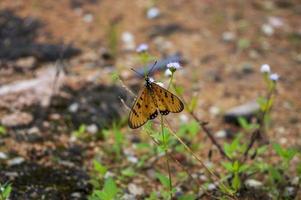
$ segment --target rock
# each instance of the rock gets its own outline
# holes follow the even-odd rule
[[[254,179],[247,179],[245,182],[246,187],[250,188],[259,189],[263,186],[263,183]]]
[[[79,105],[78,103],[72,103],[68,108],[69,112],[74,113],[76,113],[78,111]]]
[[[216,138],[226,138],[227,134],[228,133],[224,130],[221,130],[215,133]]]
[[[235,41],[236,37],[235,33],[231,32],[224,32],[222,35],[222,40],[225,42],[231,42]]]
[[[224,116],[224,120],[226,123],[230,123],[238,125],[239,124],[238,120],[241,116],[249,121],[260,111],[260,107],[256,101],[251,101],[246,103],[232,108],[225,112]]]
[[[37,73],[37,77],[33,79],[18,81],[0,87],[0,98],[1,100],[0,107],[6,107],[10,108],[12,107],[21,109],[25,106],[30,106],[36,104],[40,105],[43,107],[47,107],[49,104],[54,92],[54,88],[60,88],[63,84],[65,80],[65,75],[62,73],[57,73],[56,67],[51,67],[39,70]]]
[[[88,125],[86,128],[87,132],[91,134],[96,134],[98,132],[98,128],[96,124],[90,124],[92,125]]]
[[[81,193],[77,192],[75,192],[71,194],[72,199],[73,198],[76,198],[80,199],[82,197]]]
[[[128,32],[123,32],[122,34],[123,48],[126,50],[130,51],[134,50],[136,45],[135,46],[134,35],[132,33]]]
[[[2,152],[0,152],[0,160],[6,160],[8,158],[7,154],[6,154]]]
[[[284,192],[286,197],[295,197],[296,196],[296,192],[297,192],[296,188],[291,186],[287,186],[287,188],[286,186]]]
[[[4,116],[1,120],[2,125],[6,127],[13,127],[26,126],[30,124],[33,120],[33,116],[29,113],[23,112],[18,112],[17,110],[17,112]]]
[[[89,14],[85,14],[83,17],[83,21],[87,23],[89,23],[93,22],[94,17],[93,16],[92,14],[88,13]]]
[[[252,65],[248,63],[246,63],[242,65],[242,69],[241,69],[243,74],[247,75],[253,73],[254,71],[254,70]]]
[[[211,183],[209,185],[208,183],[208,187],[207,185],[209,191],[212,191],[216,189],[217,188],[215,184]]]
[[[142,187],[135,185],[137,184],[131,183],[128,185],[128,189],[130,193],[136,196],[139,196],[144,194],[144,189]]]
[[[36,58],[32,56],[29,57],[21,58],[16,61],[17,68],[18,67],[19,67],[24,70],[28,70],[32,69],[36,66],[37,62]]]
[[[219,108],[215,106],[211,106],[209,109],[209,113],[210,113],[212,117],[213,115],[213,117],[218,115],[220,113],[220,109]]]
[[[128,156],[127,159],[128,161],[135,164],[138,163],[138,158],[134,156]]]
[[[9,166],[13,166],[22,164],[25,160],[23,157],[18,157],[14,158],[10,160],[9,159],[7,163]]]
[[[121,200],[135,200],[138,199],[134,196],[136,195],[130,194],[126,194],[128,193],[124,194],[121,198]]]
[[[159,9],[155,7],[152,7],[148,9],[147,12],[147,18],[150,19],[154,19],[158,17],[159,17],[160,13],[160,10]]]
[[[272,26],[269,24],[263,24],[261,28],[262,32],[266,35],[268,36],[272,36],[274,34],[274,30],[273,26]]]

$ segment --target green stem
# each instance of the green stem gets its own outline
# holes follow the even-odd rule
[[[163,143],[165,153],[167,168],[168,168],[169,184],[170,195],[170,199],[172,199],[172,182],[171,173],[169,160],[168,153],[168,149],[167,147],[168,145],[165,137],[164,128],[163,115],[161,115],[161,128]]]
[[[167,89],[168,91],[170,87],[171,87],[174,75],[174,73],[172,72],[169,83]]]

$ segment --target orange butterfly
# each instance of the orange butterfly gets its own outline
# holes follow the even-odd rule
[[[146,123],[149,120],[155,119],[159,113],[162,115],[167,115],[171,112],[172,113],[177,113],[181,112],[184,108],[184,104],[182,102],[178,97],[159,85],[151,81],[148,75],[145,78],[146,83],[140,92],[137,98],[132,107],[131,111],[129,115],[128,123],[130,128],[135,129],[140,127]]]

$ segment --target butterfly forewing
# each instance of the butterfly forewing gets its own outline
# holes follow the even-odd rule
[[[156,101],[158,109],[160,110],[161,114],[166,115],[170,112],[175,113],[181,112],[184,108],[184,105],[180,99],[175,95],[170,92],[164,88],[160,86],[155,83],[151,83],[152,88]]]
[[[155,119],[159,113],[166,116],[169,112],[176,113],[181,112],[184,108],[182,101],[175,95],[155,83],[147,82],[138,96],[130,112],[129,117],[128,123],[130,127],[134,129],[139,127],[145,124],[148,120]]]
[[[137,128],[143,125],[150,119],[154,119],[157,115],[157,108],[155,105],[154,101],[153,101],[149,90],[145,87],[144,87],[141,92],[138,96],[133,106],[129,115],[129,118],[128,123],[131,129],[132,128]]]

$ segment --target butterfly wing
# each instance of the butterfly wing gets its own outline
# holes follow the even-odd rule
[[[178,113],[182,111],[184,109],[184,105],[182,101],[175,95],[164,88],[155,83],[151,83],[151,87],[153,91],[156,103],[159,110],[162,115],[166,115],[170,112],[174,113]]]
[[[138,128],[143,125],[150,119],[155,119],[158,114],[157,107],[156,107],[151,95],[150,91],[145,85],[141,92],[138,96],[130,112],[128,121],[129,127],[133,129]]]

